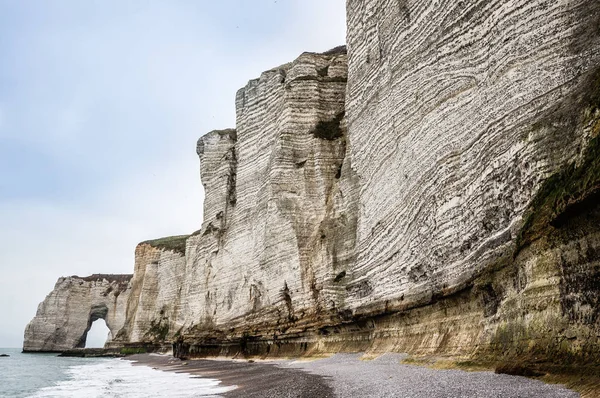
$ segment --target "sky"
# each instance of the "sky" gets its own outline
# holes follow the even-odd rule
[[[168,0],[0,0],[0,314],[0,347],[22,347],[23,330],[59,276],[133,272],[135,244],[148,239],[190,233],[201,227],[203,196],[195,147],[198,137],[212,130],[235,126],[235,92],[263,71],[293,60],[304,51],[325,51],[345,42],[345,0]]]

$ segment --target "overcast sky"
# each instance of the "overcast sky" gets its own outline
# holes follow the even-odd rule
[[[197,139],[210,130],[235,126],[234,93],[261,72],[296,58],[302,51],[324,51],[345,42],[345,0],[190,0],[186,1],[84,0],[0,0],[0,347],[22,347],[23,330],[59,276],[99,273],[132,273],[134,246],[142,240],[191,232],[201,227],[202,194],[195,145]]]

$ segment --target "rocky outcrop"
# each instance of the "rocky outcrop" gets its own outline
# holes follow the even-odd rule
[[[408,302],[426,302],[432,294],[457,291],[490,263],[513,251],[524,213],[544,180],[572,162],[580,162],[592,134],[591,124],[578,116],[594,111],[585,100],[596,88],[593,82],[600,58],[597,32],[598,4],[592,1],[573,1],[556,8],[546,1],[448,2],[427,8],[428,2],[390,2],[350,0],[348,4],[348,43],[351,50],[347,111],[352,148],[360,148],[351,152],[353,166],[361,178],[360,196],[361,210],[357,241],[356,283],[368,280],[373,289],[367,297],[349,297],[355,307],[366,308],[384,299],[396,304],[403,296],[402,308]]]
[[[198,141],[197,152],[201,161],[201,176],[205,191],[203,228],[188,237],[177,237],[141,243],[136,250],[136,264],[125,324],[113,344],[151,343],[208,337],[226,327],[238,327],[240,332],[260,324],[276,328],[298,322],[317,321],[323,308],[335,310],[343,298],[344,276],[353,259],[354,237],[357,214],[352,170],[345,158],[347,146],[344,112],[347,64],[345,47],[341,47],[324,54],[304,53],[295,61],[266,72],[239,91],[236,98],[237,128],[210,132]],[[176,248],[163,242],[177,242]]]
[[[110,331],[109,342],[123,326],[125,321],[125,308],[130,292],[129,283],[133,275],[111,275],[95,274],[88,277],[81,277],[75,276],[59,278],[53,290],[39,306],[36,315],[26,328],[25,332],[23,350],[27,352],[53,352],[85,347],[87,333],[90,329],[93,322],[98,319],[104,319]]]
[[[128,298],[125,309],[125,322],[113,341],[109,346],[115,346],[126,345],[131,342],[160,344],[173,334],[172,325],[177,316],[177,304],[180,298],[180,290],[185,274],[185,243],[188,235],[143,242],[136,246],[134,275],[131,281],[131,293]]]

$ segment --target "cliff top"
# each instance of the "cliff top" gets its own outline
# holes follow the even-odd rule
[[[196,153],[201,156],[204,152],[204,141],[210,137],[215,135],[224,136],[228,136],[234,143],[237,139],[237,130],[233,128],[229,128],[227,129],[213,130],[205,134],[198,139],[196,149]]]
[[[180,235],[176,236],[172,236],[152,240],[148,240],[140,243],[139,245],[143,244],[147,244],[153,247],[161,249],[168,250],[181,254],[185,254],[186,241],[190,235]]]

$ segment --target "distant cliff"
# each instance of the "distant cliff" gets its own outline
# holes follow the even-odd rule
[[[117,332],[123,327],[125,320],[125,308],[130,293],[129,282],[133,275],[113,275],[95,274],[88,277],[81,277],[75,276],[59,278],[53,290],[39,306],[35,318],[26,326],[23,351],[63,351],[74,348],[85,348],[87,333],[90,329],[93,322],[98,319],[104,319],[110,331],[109,341],[116,336]]]
[[[197,142],[205,194],[203,227],[192,235],[145,242],[136,248],[136,263],[122,329],[111,344],[154,343],[173,344],[176,355],[303,354],[360,350],[375,352],[393,351],[467,357],[585,363],[600,360],[600,146],[600,3],[590,0],[575,0],[558,4],[540,0],[448,2],[352,0],[347,1],[348,51],[342,46],[324,54],[305,53],[293,62],[265,72],[236,94],[236,129],[209,132]]]
[[[173,337],[174,327],[174,321],[177,317],[178,304],[181,298],[181,287],[186,270],[185,251],[185,243],[188,236],[175,236],[141,243],[136,247],[134,275],[131,281],[131,293],[127,301],[125,321],[123,327],[116,336],[114,344],[133,342],[153,343],[162,343]]]

